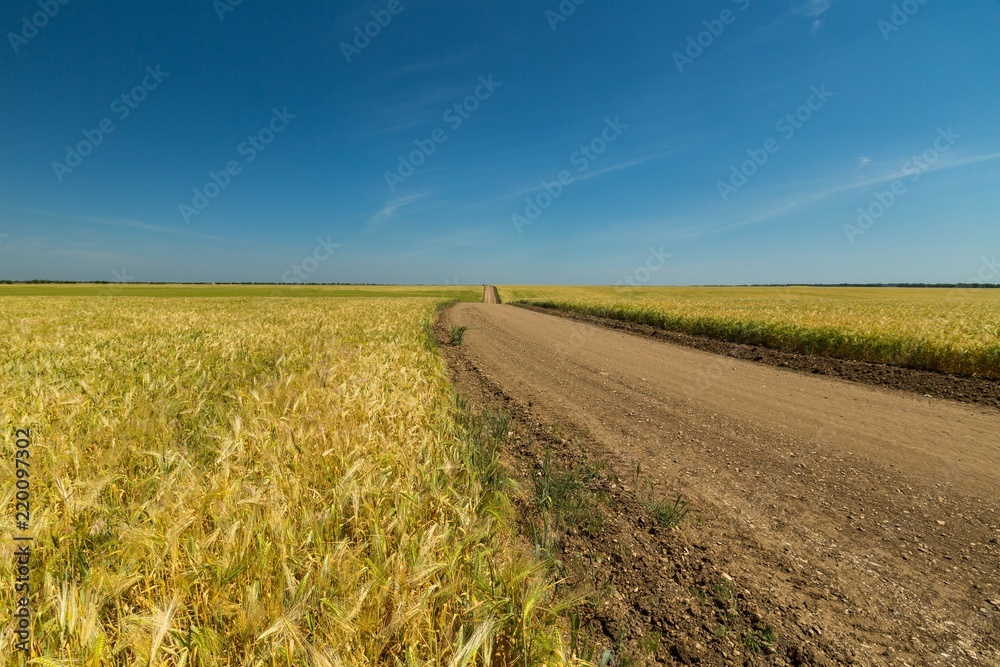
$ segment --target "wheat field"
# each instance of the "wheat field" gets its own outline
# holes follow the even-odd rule
[[[180,298],[0,297],[0,420],[4,424],[0,580],[13,581],[14,429],[31,428],[32,650],[36,665],[520,665],[561,663],[558,606],[538,564],[516,542],[509,501],[492,443],[506,434],[506,424],[471,422],[458,404],[427,328],[442,298]],[[15,636],[6,622],[0,636],[0,653],[13,662]],[[0,609],[14,609],[12,586],[0,586]]]
[[[522,303],[638,323],[740,343],[754,344],[783,350],[973,376],[1000,378],[1000,289],[933,288],[733,287],[502,287],[499,292],[504,303]]]

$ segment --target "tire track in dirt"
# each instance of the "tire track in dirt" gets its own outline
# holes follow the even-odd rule
[[[858,664],[1000,664],[1000,590],[1000,523],[997,481],[1000,477],[1000,411],[796,373],[699,351],[509,306],[458,304],[443,315],[446,326],[469,326],[460,354],[474,369],[537,421],[589,434],[584,441],[623,480],[639,465],[657,485],[689,495],[706,521],[683,527],[695,540],[709,545],[710,557],[741,586],[781,601],[778,635],[817,637],[817,664],[827,658]]]

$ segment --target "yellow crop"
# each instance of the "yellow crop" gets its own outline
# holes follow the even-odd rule
[[[0,521],[0,619],[13,609],[14,474],[14,428],[33,431],[31,526],[35,550],[31,561],[32,653],[49,665],[363,665],[538,664],[558,658],[559,642],[550,590],[533,562],[521,559],[509,523],[510,507],[481,467],[493,465],[462,418],[442,360],[427,338],[427,326],[441,298],[158,299],[154,298],[0,297],[0,420],[4,429],[0,486],[5,510]],[[14,636],[7,626],[0,630],[0,657],[14,665]]]
[[[1000,289],[840,288],[741,288],[603,287],[509,287],[500,289],[502,301],[533,304],[651,325],[743,343],[757,344],[784,350],[937,371],[1000,378]]]

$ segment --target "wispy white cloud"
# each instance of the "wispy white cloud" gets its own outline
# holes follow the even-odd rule
[[[475,89],[475,80],[469,83],[454,83],[448,86],[424,87],[418,91],[409,89],[402,90],[392,98],[370,107],[366,112],[368,130],[364,133],[368,136],[387,136],[420,131],[412,139],[423,138],[436,127],[447,128],[442,116]]]
[[[390,201],[385,204],[382,209],[375,213],[372,217],[370,223],[375,224],[383,222],[393,217],[398,210],[410,204],[427,196],[425,193],[415,193],[406,195]]]
[[[466,60],[473,54],[464,52],[463,54],[454,54],[444,58],[426,60],[424,61],[402,65],[391,70],[388,74],[389,78],[394,78],[424,71],[438,69]]]
[[[593,171],[589,171],[582,174],[574,173],[574,182],[583,181],[634,167],[647,162],[664,157],[671,153],[665,153],[645,156],[621,162]],[[544,184],[540,183],[495,197],[482,203],[482,205],[488,205],[532,194],[544,190]]]
[[[862,189],[913,176],[919,168],[919,173],[924,174],[950,170],[963,167],[992,161],[1000,159],[1000,152],[996,152],[970,156],[953,158],[949,155],[944,155],[936,162],[921,168],[909,161],[904,166],[892,171],[836,189],[836,193],[847,190]]]
[[[824,26],[823,15],[831,8],[832,0],[808,0],[801,9],[802,13],[813,20],[810,27],[813,34],[817,33]]]
[[[648,156],[618,163],[595,171],[587,172],[575,179],[578,181],[583,181],[608,174],[631,168],[650,161],[662,156]]]
[[[99,216],[89,216],[69,215],[31,208],[21,208],[20,211],[29,214],[75,222],[92,223],[107,226],[136,229],[166,235],[173,235],[213,241],[222,243],[251,246],[272,249],[279,248],[289,250],[296,250],[296,248],[280,246],[241,239],[235,239],[195,232],[185,229],[153,224],[138,220],[123,218],[107,218]]]
[[[753,215],[716,221],[707,225],[689,228],[681,233],[681,238],[691,238],[767,222],[780,218],[796,211],[804,209],[839,195],[874,188],[897,180],[914,177],[915,173],[912,167],[906,166],[880,175],[862,179],[856,178],[848,182],[776,203]],[[1000,152],[969,156],[950,160],[944,159],[919,172],[921,175],[945,171],[988,162],[1000,159]]]

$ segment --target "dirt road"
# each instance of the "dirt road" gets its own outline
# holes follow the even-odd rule
[[[484,286],[484,295],[483,302],[486,304],[499,304],[501,303],[498,292],[496,287],[492,286]]]
[[[703,520],[681,527],[706,551],[703,560],[714,564],[761,606],[781,639],[810,644],[810,650],[773,657],[776,662],[883,664],[1000,664],[1000,411],[827,378],[804,375],[504,305],[458,304],[443,315],[446,326],[469,326],[460,352],[466,365],[537,423],[558,424],[575,433],[624,480],[639,466],[654,483],[689,496]],[[645,555],[634,552],[635,562],[621,567],[640,569]]]

